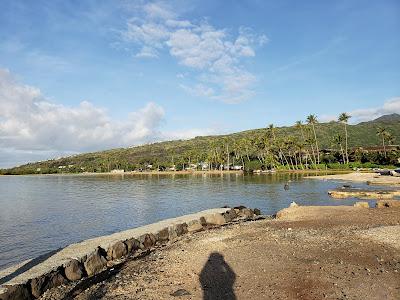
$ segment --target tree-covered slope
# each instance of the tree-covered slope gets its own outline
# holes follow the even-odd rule
[[[225,135],[197,137],[189,140],[183,140],[169,141],[127,148],[122,148],[90,153],[86,153],[63,158],[28,164],[2,171],[4,173],[14,174],[68,172],[103,172],[118,168],[130,170],[144,167],[149,164],[167,167],[176,164],[204,161],[217,158],[211,158],[210,155],[227,150],[234,156],[233,150],[239,147],[246,148],[251,147],[261,138],[268,135],[268,128],[262,128]],[[377,128],[384,127],[393,137],[397,145],[400,141],[400,114],[391,114],[369,122],[365,122],[355,125],[348,125],[349,148],[359,147],[378,146],[382,144],[381,138],[377,136]],[[320,150],[338,147],[333,142],[333,137],[338,134],[344,135],[344,124],[336,122],[316,124],[316,132]],[[283,143],[290,137],[300,142],[305,142],[307,137],[312,137],[310,125],[303,125],[302,130],[297,126],[274,128],[275,138]]]

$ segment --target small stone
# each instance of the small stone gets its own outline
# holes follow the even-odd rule
[[[107,252],[107,257],[112,260],[118,259],[124,256],[128,253],[127,248],[127,247],[124,242],[118,241],[110,247],[109,248]]]
[[[184,289],[179,289],[174,292],[169,295],[176,297],[182,296],[191,295],[191,293]]]
[[[84,263],[84,266],[87,274],[90,276],[94,275],[101,272],[106,265],[107,261],[104,254],[105,250],[99,247],[96,250],[89,255]]]
[[[73,258],[65,267],[65,275],[68,280],[73,281],[80,280],[83,276],[84,275],[83,268],[81,264],[78,260],[74,259]]]

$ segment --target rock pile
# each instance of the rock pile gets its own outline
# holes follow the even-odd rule
[[[243,206],[232,208],[227,208],[225,212],[219,213],[207,214],[197,219],[186,222],[171,224],[153,233],[149,232],[140,236],[116,242],[108,247],[108,249],[104,249],[99,246],[90,253],[80,258],[72,258],[68,263],[64,264],[37,278],[32,278],[21,284],[3,286],[0,290],[0,300],[12,300],[17,299],[22,300],[39,298],[46,290],[66,283],[70,281],[76,281],[86,277],[90,277],[100,273],[107,269],[112,267],[116,261],[120,262],[132,255],[143,253],[154,247],[170,242],[174,242],[182,235],[189,234],[241,220],[255,220],[261,218],[259,209],[250,209]]]

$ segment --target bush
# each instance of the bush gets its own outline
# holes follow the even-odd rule
[[[261,161],[255,160],[254,160],[247,162],[245,165],[245,171],[251,171],[258,170],[262,169],[263,165],[259,162]]]

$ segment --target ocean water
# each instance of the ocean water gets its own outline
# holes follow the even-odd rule
[[[215,207],[244,205],[253,208],[258,207],[265,214],[273,214],[287,206],[293,201],[305,205],[330,205],[351,204],[357,199],[335,200],[327,195],[327,190],[341,186],[340,182],[305,179],[303,174],[242,175],[238,174],[208,175],[133,175],[59,176],[55,175],[43,176],[0,176],[0,269],[82,240],[152,223],[161,220]],[[289,182],[289,190],[284,189],[285,182]],[[368,187],[360,183],[352,186]]]

